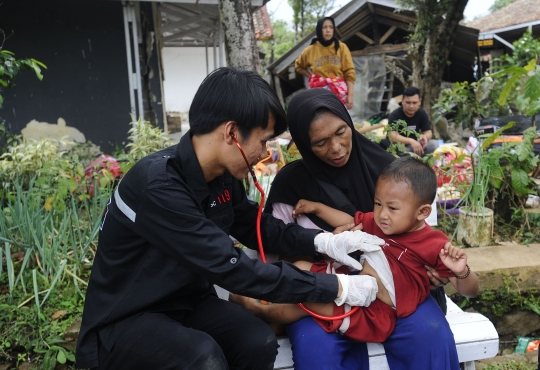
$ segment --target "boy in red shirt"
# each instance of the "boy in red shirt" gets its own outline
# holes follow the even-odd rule
[[[337,331],[354,340],[365,342],[383,342],[393,331],[397,317],[406,317],[415,311],[417,306],[429,296],[430,283],[424,266],[433,267],[440,276],[447,277],[459,293],[469,297],[475,297],[479,291],[477,275],[467,266],[467,255],[462,249],[452,246],[444,248],[448,239],[442,232],[434,230],[424,221],[432,211],[431,206],[436,194],[436,177],[432,169],[421,161],[407,155],[394,161],[381,172],[376,185],[373,213],[357,212],[353,218],[348,214],[316,202],[301,200],[295,206],[292,216],[300,218],[302,214],[313,213],[333,227],[349,224],[361,225],[364,231],[382,238],[386,243],[381,249],[377,246],[364,251],[361,260],[364,268],[358,273],[372,276],[377,280],[377,299],[345,319],[327,320],[315,319],[327,332]],[[290,323],[309,315],[296,305],[286,304],[263,305],[252,299],[232,295],[232,299],[244,305],[258,316],[270,322]],[[295,264],[301,269],[321,273],[354,274],[359,272],[333,261],[322,261],[314,264],[299,260]],[[307,307],[325,316],[335,316],[343,314],[351,309],[347,304],[339,306],[335,304],[305,303]]]

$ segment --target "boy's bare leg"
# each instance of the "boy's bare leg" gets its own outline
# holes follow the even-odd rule
[[[289,324],[310,315],[302,309],[296,304],[290,304],[272,303],[230,293],[229,300],[230,301],[240,304],[248,309],[256,316],[268,322],[272,323]],[[308,302],[303,304],[320,315],[333,316],[334,303],[316,303]],[[303,270],[310,270],[312,263],[304,261],[298,261],[293,264]]]
[[[267,322],[272,323],[288,324],[296,321],[308,315],[308,314],[295,304],[288,304],[272,303],[251,298],[230,293],[229,300],[230,301],[240,304],[252,312],[256,316]]]

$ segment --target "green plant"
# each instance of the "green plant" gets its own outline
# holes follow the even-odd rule
[[[33,300],[29,300],[22,290],[17,290],[12,295],[6,294],[0,295],[0,363],[7,363],[17,367],[22,361],[40,365],[40,369],[54,369],[57,363],[75,362],[73,342],[69,342],[72,338],[65,337],[65,333],[75,320],[79,320],[82,314],[84,300],[82,296],[77,293],[74,286],[64,281],[58,283],[57,289],[50,295],[49,299],[40,309],[39,315]],[[0,287],[7,283],[5,273],[0,279]],[[88,271],[87,269],[83,277],[86,281]],[[31,289],[31,285],[28,285],[27,289]]]
[[[497,103],[502,87],[501,81],[490,76],[485,76],[478,81],[470,84],[467,82],[456,82],[451,89],[445,89],[441,91],[441,96],[433,107],[434,113],[434,123],[444,118],[448,119],[452,118],[456,127],[461,127],[465,129],[473,129],[476,119],[484,117],[503,116],[508,114],[508,107],[500,105]]]
[[[506,81],[497,102],[501,105],[505,105],[511,93],[516,90],[518,94],[516,101],[516,105],[520,112],[528,116],[532,116],[531,126],[535,127],[536,114],[540,113],[540,67],[537,63],[536,58],[529,61],[528,65],[521,67],[516,65],[506,68],[493,75],[494,78],[500,78]]]
[[[407,122],[403,120],[399,119],[385,126],[383,131],[385,135],[392,131],[404,136],[408,137],[413,136],[418,140],[420,135],[415,130],[411,130],[407,128]],[[387,149],[387,151],[396,156],[398,156],[398,154],[407,152],[406,147],[405,149],[405,144],[399,142],[393,141]]]
[[[34,59],[15,59],[15,54],[2,48],[3,42],[0,46],[0,85],[6,88],[9,88],[13,86],[17,76],[23,68],[33,71],[40,81],[44,78],[41,72],[41,68],[46,69],[47,67],[42,63]],[[3,98],[0,93],[0,104],[3,104]]]
[[[504,55],[495,61],[501,63],[506,67],[514,66],[523,67],[527,65],[532,58],[537,58],[540,54],[540,39],[533,36],[531,30],[527,29],[524,33],[521,38],[513,42],[514,50],[512,51],[512,55]]]
[[[464,128],[469,128],[473,127],[474,120],[482,115],[483,111],[483,107],[479,102],[474,91],[477,85],[477,83],[470,84],[466,82],[456,82],[451,89],[445,89],[441,91],[441,96],[433,107],[434,111],[434,121],[437,122],[448,114],[451,113],[455,113],[454,122],[458,125]]]
[[[497,132],[481,137],[482,142],[475,152],[476,157],[471,154],[471,162],[473,166],[472,184],[465,185],[464,194],[461,199],[461,203],[467,205],[473,209],[481,209],[485,206],[492,208],[501,216],[507,217],[511,207],[523,207],[526,197],[530,194],[534,194],[535,183],[529,174],[537,165],[539,161],[533,150],[533,142],[537,135],[535,128],[529,128],[523,132],[523,141],[516,143],[503,143],[498,147],[489,148],[493,143],[506,130],[514,126],[516,122],[511,122]]]
[[[128,132],[129,136],[128,140],[131,142],[125,146],[129,149],[127,153],[118,155],[118,159],[122,161],[121,166],[121,171],[125,174],[137,161],[146,156],[157,151],[172,145],[172,141],[168,137],[168,133],[162,131],[158,128],[152,126],[149,121],[145,121],[141,116],[139,119],[130,123],[132,127]]]
[[[537,365],[535,364],[529,364],[522,362],[517,362],[513,360],[510,361],[505,363],[500,363],[490,364],[481,368],[484,370],[537,370]]]
[[[10,130],[4,119],[0,118],[0,155],[7,151],[7,148],[12,145],[17,141],[17,135],[14,135]]]
[[[33,363],[38,362],[42,369],[54,369],[55,365],[74,361],[74,348],[67,343],[64,334],[68,326],[81,315],[90,266],[97,247],[97,237],[102,214],[111,192],[111,187],[94,189],[93,197],[79,200],[77,196],[68,196],[61,209],[47,208],[43,203],[43,188],[37,185],[33,178],[28,184],[19,179],[13,179],[9,192],[4,190],[0,199],[0,262],[0,348],[0,356],[11,362],[23,355]]]

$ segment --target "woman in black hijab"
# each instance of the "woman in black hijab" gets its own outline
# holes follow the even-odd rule
[[[289,130],[302,156],[302,160],[295,161],[279,171],[272,185],[265,210],[287,223],[296,222],[305,227],[322,229],[332,231],[331,227],[314,215],[293,220],[291,211],[298,200],[305,199],[320,202],[353,215],[356,210],[367,212],[373,211],[374,188],[377,178],[384,167],[392,161],[394,157],[356,131],[347,111],[334,94],[324,89],[310,89],[300,93],[291,100],[288,111]],[[398,318],[393,334],[383,344],[391,370],[422,369],[436,369],[447,370],[459,368],[453,335],[441,310],[434,299],[430,297],[418,307],[416,312],[405,318]],[[369,360],[365,343],[354,342],[336,333],[326,333],[312,318],[306,318],[288,326],[289,336],[292,344],[295,369],[344,369],[369,370]]]
[[[333,17],[326,17],[321,19],[317,22],[316,33],[316,37],[312,39],[311,43],[302,53],[295,62],[295,67],[298,72],[309,79],[309,87],[324,87],[330,90],[340,98],[341,102],[351,109],[353,105],[353,95],[354,91],[353,86],[356,79],[355,70],[351,54],[347,45],[339,41],[335,35],[336,29]]]

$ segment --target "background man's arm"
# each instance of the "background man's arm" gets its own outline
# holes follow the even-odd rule
[[[415,154],[420,155],[422,155],[424,151],[422,145],[417,141],[415,139],[406,137],[401,135],[395,131],[390,131],[388,136],[391,141],[396,142],[402,143],[406,145],[410,145],[415,153]]]
[[[423,131],[419,138],[419,141],[423,148],[425,149],[429,141],[432,137],[432,130]]]

